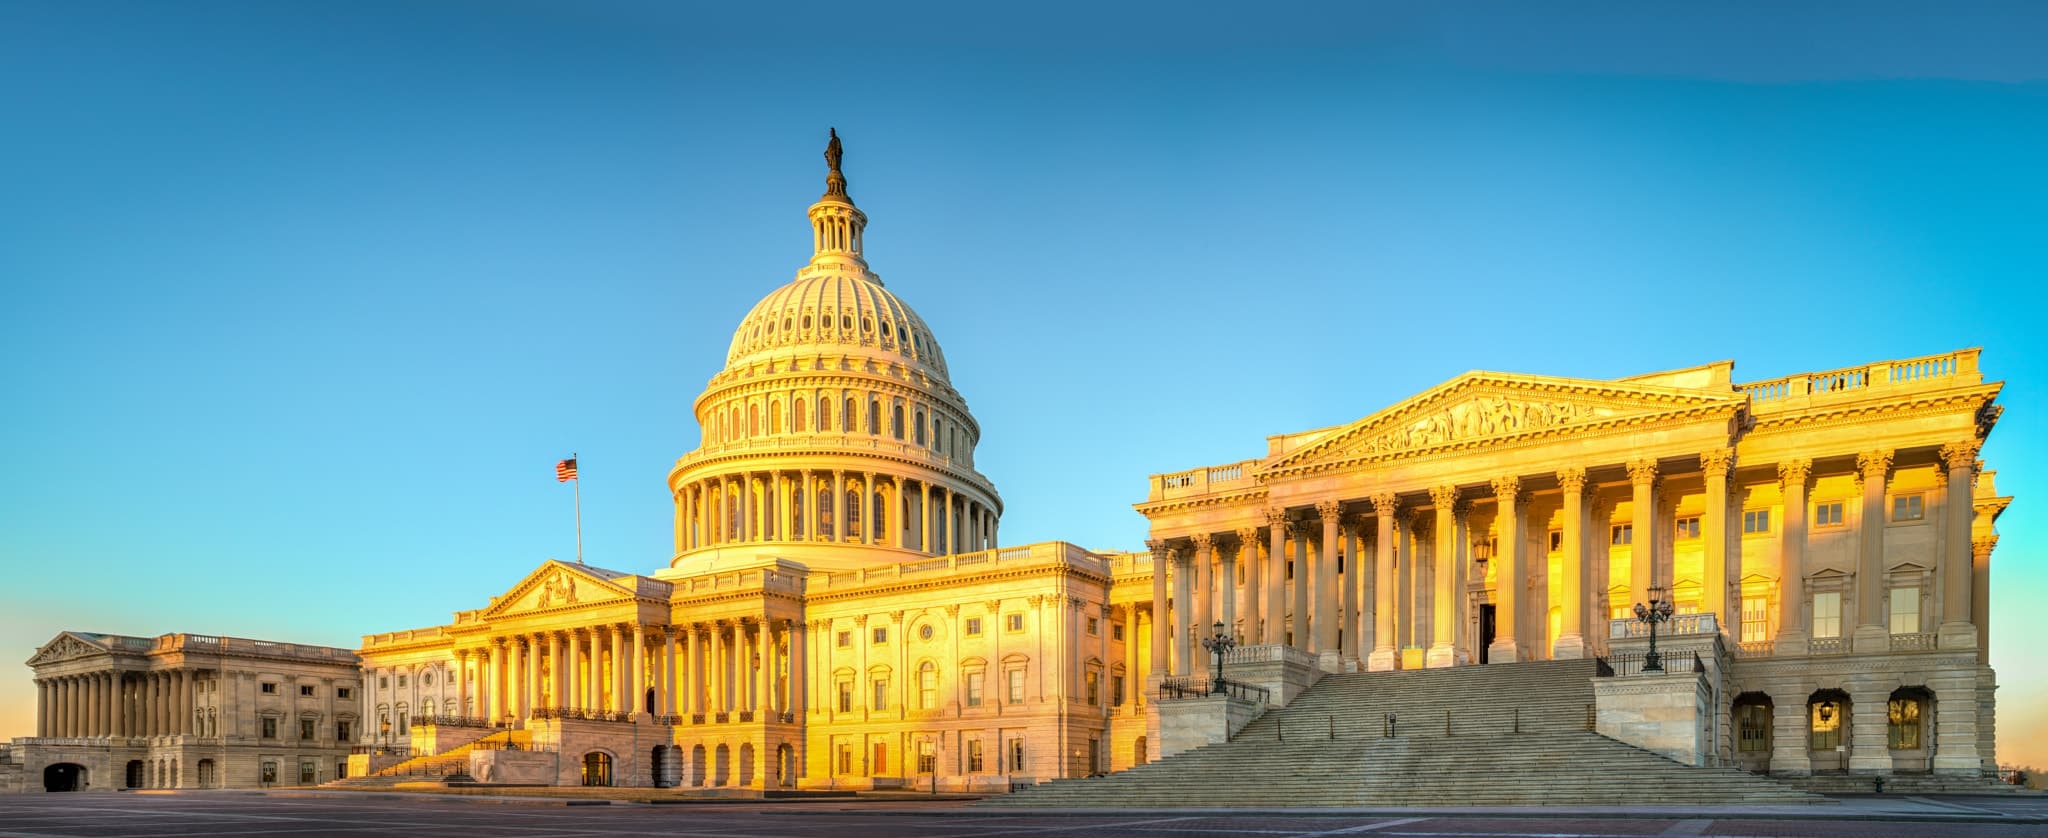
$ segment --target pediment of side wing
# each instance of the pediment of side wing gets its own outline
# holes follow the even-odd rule
[[[38,649],[26,663],[31,667],[109,653],[110,649],[87,636],[67,631],[61,633]]]
[[[636,592],[625,584],[636,578],[631,575],[550,559],[494,601],[480,616],[488,618],[576,605],[594,604],[629,598]]]
[[[1604,381],[1476,372],[1465,374],[1340,429],[1266,467],[1266,472],[1418,456],[1472,446],[1509,444],[1581,432],[1679,414],[1717,412],[1732,414],[1745,403],[1744,397],[1732,391],[1661,386],[1630,381]]]

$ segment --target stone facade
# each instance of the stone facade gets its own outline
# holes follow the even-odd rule
[[[29,659],[38,685],[37,736],[15,739],[0,758],[0,791],[113,790],[127,788],[246,788],[315,784],[340,777],[351,747],[360,738],[360,679],[357,656],[347,649],[177,633],[152,638],[64,631]]]

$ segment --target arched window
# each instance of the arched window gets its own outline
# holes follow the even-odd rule
[[[867,430],[872,435],[879,435],[881,431],[880,410],[879,400],[870,400],[867,423]]]
[[[852,538],[859,538],[861,534],[862,517],[861,512],[861,492],[856,489],[849,489],[846,493],[846,501],[847,537]]]
[[[855,432],[855,424],[858,415],[856,401],[850,397],[845,400],[842,415],[842,430],[848,433]]]
[[[1773,706],[1769,696],[1761,693],[1745,693],[1736,698],[1733,707],[1733,712],[1737,735],[1737,751],[1741,753],[1752,753],[1767,754],[1771,751]]]
[[[749,405],[748,412],[748,437],[760,436],[760,419],[759,412],[760,410],[758,405]]]
[[[727,540],[738,540],[742,538],[740,527],[740,506],[738,502],[739,495],[736,489],[728,489],[726,495],[727,519]]]
[[[769,414],[770,412],[770,432],[773,434],[780,434],[783,430],[783,420],[780,401],[770,402]]]
[[[944,442],[945,436],[943,420],[935,416],[933,417],[933,429],[934,451],[943,451],[945,447]]]
[[[916,421],[915,426],[914,440],[916,444],[922,446],[926,444],[927,440],[926,436],[925,417],[923,410],[921,408],[916,411],[915,418]]]
[[[805,536],[806,531],[804,509],[804,492],[792,492],[791,500],[792,534],[794,538],[801,539]]]
[[[892,407],[892,420],[891,424],[892,436],[899,441],[904,439],[905,435],[903,409],[901,405],[897,404]]]
[[[1809,700],[1808,706],[1809,726],[1809,750],[1816,752],[1833,752],[1843,744],[1843,727],[1849,707],[1846,694],[1838,690],[1823,690],[1814,694]]]
[[[582,785],[587,786],[612,786],[612,761],[610,755],[602,752],[591,752],[584,755],[582,770]]]
[[[730,438],[735,439],[740,435],[742,427],[739,406],[735,405],[729,409],[729,420]]]
[[[919,693],[919,708],[925,710],[936,709],[937,701],[937,673],[935,665],[929,661],[925,661],[920,667],[918,675]]]
[[[831,426],[831,418],[832,402],[829,397],[820,397],[818,408],[818,422],[817,429],[821,432],[829,431]]]
[[[1892,750],[1921,750],[1925,748],[1924,725],[1928,701],[1925,691],[1914,688],[1902,688],[1892,694],[1888,703],[1888,747]]]
[[[885,510],[886,510],[884,495],[879,488],[874,488],[871,507],[872,513],[871,531],[875,534],[878,539],[883,538],[886,532]]]
[[[829,488],[821,488],[818,492],[818,514],[819,518],[818,531],[820,536],[829,539],[835,537],[836,530],[834,523],[834,508],[832,498],[832,493]]]
[[[807,417],[806,412],[807,400],[797,400],[793,402],[794,412],[793,423],[793,429],[798,432],[802,432],[808,429],[806,421]]]

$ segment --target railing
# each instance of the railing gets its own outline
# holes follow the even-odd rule
[[[677,726],[683,724],[688,717],[683,715],[672,715],[662,715],[654,717],[654,723],[667,726]]]
[[[1227,488],[1238,488],[1256,485],[1255,472],[1261,460],[1253,459],[1227,464],[1198,468],[1174,473],[1153,475],[1149,500],[1160,500],[1172,497],[1187,497]]]
[[[1849,651],[1849,645],[1845,637],[1831,637],[1829,638],[1812,638],[1808,644],[1808,652],[1815,655],[1826,654],[1842,654]]]
[[[826,590],[861,586],[872,583],[928,574],[941,574],[984,565],[1029,562],[1050,564],[1063,563],[1110,575],[1111,565],[1108,559],[1067,542],[1053,541],[920,559],[908,562],[817,576],[812,578],[811,585]]]
[[[403,758],[410,758],[431,755],[424,751],[416,751],[409,747],[400,747],[381,745],[352,745],[350,749],[350,755],[364,755],[395,756]]]
[[[1751,641],[1738,643],[1736,647],[1736,658],[1755,658],[1772,656],[1775,651],[1775,641]]]
[[[1285,663],[1292,663],[1304,666],[1315,666],[1318,662],[1317,657],[1297,648],[1281,644],[1260,644],[1233,647],[1225,652],[1224,659],[1225,666],[1278,662]]]
[[[792,712],[783,712],[778,715],[778,721],[782,724],[794,724],[796,720],[796,715]]]
[[[559,749],[559,742],[537,742],[523,743],[514,741],[485,739],[470,744],[471,751],[511,751],[554,752]]]
[[[749,710],[743,710],[738,712],[738,721],[741,723],[749,723],[753,721],[755,715],[753,711]]]
[[[411,724],[412,728],[419,728],[439,726],[452,727],[483,728],[497,728],[505,726],[505,722],[477,717],[453,716],[426,716],[412,720]]]
[[[544,707],[534,709],[531,714],[532,718],[539,720],[573,720],[632,723],[637,714],[630,712],[621,712],[578,708]]]
[[[1700,612],[1689,614],[1674,614],[1656,633],[1661,637],[1673,637],[1693,635],[1710,635],[1718,633],[1716,615],[1710,612]],[[1610,620],[1610,639],[1624,639],[1647,638],[1650,634],[1648,625],[1632,618]]]
[[[1646,653],[1624,652],[1596,658],[1596,677],[1629,677],[1643,674]],[[1698,652],[1676,652],[1668,654],[1660,654],[1660,666],[1665,673],[1695,673],[1707,671],[1705,664]]]
[[[1754,407],[1775,407],[1777,403],[1800,397],[1828,397],[1844,394],[1858,395],[1866,389],[1894,387],[1930,387],[1977,383],[1982,379],[1977,365],[1980,349],[1967,349],[1954,352],[1908,359],[1877,362],[1856,367],[1788,376],[1783,378],[1735,385],[1736,392],[1748,394]]]
[[[1889,648],[1893,651],[1923,651],[1937,649],[1937,635],[1933,633],[1896,633],[1889,636]]]
[[[690,716],[690,723],[694,725],[702,725],[706,723],[706,714],[702,713],[695,713]]]
[[[1270,692],[1268,688],[1227,679],[1218,680],[1183,676],[1161,680],[1159,694],[1160,700],[1168,700],[1204,697],[1221,694],[1242,700],[1265,704],[1270,701]]]

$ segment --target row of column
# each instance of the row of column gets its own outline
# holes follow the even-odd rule
[[[767,541],[836,541],[914,549],[937,555],[995,548],[998,514],[979,500],[956,493],[952,488],[885,474],[809,469],[715,476],[691,483],[677,502],[676,541],[680,551],[722,544]],[[882,483],[894,484],[894,491],[883,493]],[[848,503],[850,489],[860,505]],[[904,499],[912,483],[918,487]]]
[[[458,650],[458,704],[487,719],[526,718],[539,708],[590,712],[680,714],[743,712],[800,712],[800,686],[788,683],[801,670],[803,622],[748,620],[681,626],[617,625],[501,637],[484,646]],[[781,648],[786,644],[795,660],[786,661]],[[654,692],[652,707],[646,699],[649,690]]]
[[[1394,669],[1401,618],[1419,607],[1427,610],[1427,666],[1448,666],[1461,662],[1457,636],[1461,579],[1466,578],[1467,504],[1456,485],[1429,489],[1434,515],[1434,568],[1396,567],[1396,527],[1402,506],[1399,492],[1372,494],[1374,561],[1366,566],[1358,548],[1364,526],[1347,526],[1338,500],[1316,503],[1316,521],[1296,520],[1287,509],[1267,509],[1268,549],[1261,562],[1256,528],[1237,530],[1234,551],[1221,553],[1211,534],[1197,534],[1182,546],[1150,541],[1157,569],[1174,563],[1172,602],[1189,604],[1186,615],[1169,613],[1166,573],[1154,573],[1154,623],[1171,629],[1154,635],[1154,657],[1172,656],[1174,675],[1189,674],[1196,639],[1209,634],[1212,619],[1235,626],[1237,596],[1230,596],[1237,561],[1249,566],[1242,593],[1250,642],[1287,643],[1287,614],[1296,615],[1292,646],[1322,657],[1329,668],[1340,645],[1351,660],[1367,635],[1374,644],[1365,662],[1370,669]],[[1970,440],[1942,447],[1945,534],[1938,551],[1944,633],[1944,646],[1979,642],[1983,626],[1973,573],[1981,561],[1972,550],[1972,480],[1979,443]],[[1519,475],[1491,480],[1494,501],[1495,635],[1487,656],[1498,663],[1524,659],[1532,653],[1521,637],[1531,584],[1527,494]],[[1605,550],[1587,550],[1596,514],[1586,495],[1587,469],[1570,465],[1554,472],[1562,494],[1560,633],[1547,656],[1573,659],[1586,654],[1590,572],[1603,572]],[[1880,652],[1889,647],[1883,615],[1885,502],[1892,452],[1870,451],[1857,456],[1862,508],[1857,573],[1858,643]],[[1705,500],[1699,527],[1705,555],[1701,611],[1715,614],[1722,631],[1731,630],[1730,567],[1741,559],[1730,548],[1730,478],[1734,465],[1733,449],[1713,449],[1700,454]],[[1779,642],[1806,636],[1803,582],[1809,459],[1778,464],[1783,494]],[[1672,537],[1658,516],[1659,464],[1653,459],[1626,462],[1632,511],[1627,588],[1633,601],[1644,600],[1653,584],[1670,589],[1670,568],[1655,561],[1657,546]],[[1342,536],[1350,539],[1344,555],[1359,557],[1358,573],[1338,574],[1338,546]],[[1398,595],[1411,578],[1419,585],[1427,569],[1430,590],[1408,603]],[[1293,532],[1295,573],[1291,586],[1286,578],[1288,533]],[[1594,615],[1593,628],[1604,625],[1605,615]]]
[[[38,679],[38,737],[124,737],[193,734],[192,721],[197,671],[181,669],[139,672],[105,671]]]

